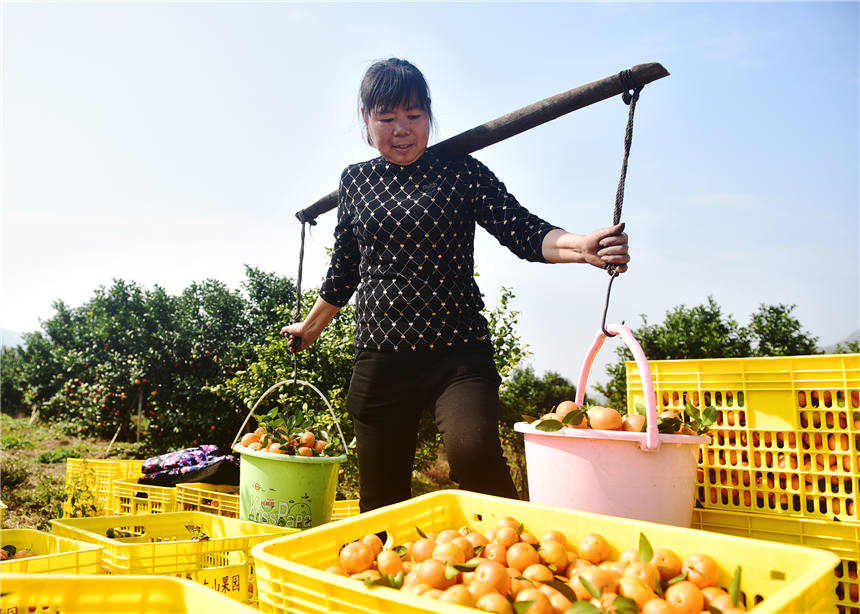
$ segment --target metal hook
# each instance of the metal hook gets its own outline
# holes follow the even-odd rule
[[[612,285],[615,278],[620,274],[615,267],[606,267],[610,275],[610,278],[607,290],[606,297],[601,326],[603,333],[608,337],[616,336],[616,333],[609,332],[606,328],[606,319]]]

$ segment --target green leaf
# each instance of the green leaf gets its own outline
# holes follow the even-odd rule
[[[565,415],[561,422],[566,426],[572,424],[578,424],[586,416],[586,412],[580,409],[572,411]]]
[[[670,586],[679,582],[683,581],[687,579],[687,572],[684,572],[680,574],[667,581],[665,585]]]
[[[730,585],[729,594],[731,601],[734,606],[737,606],[740,593],[740,587],[742,572],[741,566],[737,566],[736,568]]]
[[[541,582],[551,587],[558,591],[567,599],[572,602],[578,601],[576,595],[572,588],[568,584],[557,579],[553,578],[552,580]]]
[[[486,546],[482,545],[473,548],[473,557],[480,557],[484,551],[485,547]]]
[[[525,414],[522,414],[522,419],[526,422],[530,424],[535,421],[538,420],[538,417]]]
[[[658,419],[658,432],[665,434],[673,434],[681,427],[682,423],[680,418],[672,418]]]
[[[639,550],[640,560],[647,563],[651,561],[653,557],[653,548],[651,544],[647,538],[643,533],[640,533],[639,538]]]
[[[516,602],[512,604],[514,610],[516,614],[525,614],[530,607],[535,603],[531,600]]]
[[[613,600],[612,604],[615,609],[615,614],[639,614],[640,610],[636,602],[631,599],[622,596],[618,596]]]
[[[715,423],[717,419],[718,414],[717,409],[711,406],[707,406],[702,414],[702,422],[709,427]]]
[[[445,571],[445,578],[449,580],[457,576],[459,572],[455,567],[450,565],[451,564],[446,564]]]
[[[647,411],[645,405],[641,402],[637,401],[634,406],[635,412],[636,413],[647,417]]]
[[[416,526],[416,529],[421,538],[427,538],[427,536],[420,528]]]
[[[406,556],[408,549],[404,546],[400,545],[393,548],[392,550],[398,554],[401,558],[402,559]]]
[[[520,535],[521,535],[524,529],[524,525],[521,523],[520,523],[517,529],[517,534]]]
[[[393,578],[391,584],[393,588],[400,589],[403,585],[404,580],[405,576],[404,571],[401,569]]]
[[[13,558],[16,554],[17,550],[16,546],[10,544],[2,547],[3,551],[4,550],[8,553],[9,557],[9,558]]]
[[[601,610],[589,602],[583,601],[577,601],[565,611],[565,614],[601,614]]]
[[[563,426],[562,422],[555,420],[551,419],[547,419],[542,421],[536,425],[536,429],[548,432],[552,432],[560,430]]]
[[[597,589],[592,583],[582,576],[578,576],[580,582],[592,596],[599,599],[601,596],[601,592],[597,590]]]
[[[479,563],[467,563],[465,564],[456,564],[452,566],[456,569],[461,572],[471,572],[475,570]]]

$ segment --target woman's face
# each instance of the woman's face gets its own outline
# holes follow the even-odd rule
[[[407,165],[417,160],[426,149],[429,137],[429,119],[426,112],[419,108],[406,108],[401,105],[387,112],[373,111],[365,114],[365,120],[368,132],[373,143],[383,157],[390,162],[400,165]]]

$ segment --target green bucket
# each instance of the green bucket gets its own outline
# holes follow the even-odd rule
[[[336,493],[339,466],[347,459],[345,455],[333,457],[310,457],[286,455],[253,450],[238,444],[234,441],[232,448],[240,457],[240,519],[286,527],[306,529],[329,522]],[[272,391],[283,384],[300,384],[312,388],[321,398],[333,416],[345,450],[347,445],[330,404],[323,394],[315,386],[300,380],[285,380],[274,385],[257,401],[242,426],[236,440],[261,401]]]

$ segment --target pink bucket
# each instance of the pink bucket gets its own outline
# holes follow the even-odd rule
[[[530,500],[534,503],[685,527],[690,527],[695,495],[698,446],[711,442],[708,437],[657,433],[656,397],[647,360],[629,328],[621,324],[607,325],[607,331],[620,335],[632,352],[639,367],[646,404],[647,430],[641,433],[565,427],[555,432],[542,431],[525,422],[515,424],[515,430],[524,434],[524,438]],[[600,329],[582,365],[578,385],[576,403],[582,404],[591,366],[606,337]]]

